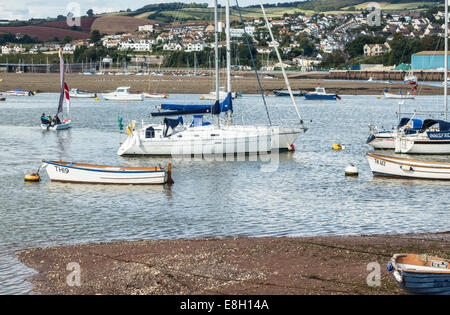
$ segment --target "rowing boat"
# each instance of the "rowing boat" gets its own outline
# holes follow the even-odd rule
[[[173,183],[171,176],[171,164],[166,168],[160,166],[152,168],[140,168],[132,167],[112,166],[96,165],[56,161],[42,160],[42,167],[46,169],[48,175],[51,181],[77,183],[102,184],[158,184]]]
[[[415,160],[390,156],[372,153],[367,153],[366,155],[372,172],[374,176],[396,177],[401,178],[431,179],[446,180],[450,180],[450,163]]]
[[[427,255],[407,254],[395,254],[388,263],[388,270],[393,272],[394,276],[398,284],[406,291],[413,294],[429,294],[450,295],[450,277],[449,260],[444,259]]]

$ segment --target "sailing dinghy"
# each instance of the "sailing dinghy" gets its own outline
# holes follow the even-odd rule
[[[51,181],[77,183],[102,184],[158,184],[173,183],[171,176],[171,163],[166,169],[160,166],[153,168],[143,168],[129,167],[113,166],[95,165],[76,163],[42,160],[42,168],[45,168]]]
[[[53,123],[47,124],[41,124],[41,128],[44,130],[52,130],[50,131],[62,130],[70,128],[71,122],[69,117],[70,101],[69,90],[67,84],[65,83],[65,79],[64,62],[62,50],[60,49],[59,53],[60,61],[60,82],[61,86],[59,103],[56,115],[58,121]],[[63,109],[64,99],[66,102],[66,109],[67,113],[66,118]]]

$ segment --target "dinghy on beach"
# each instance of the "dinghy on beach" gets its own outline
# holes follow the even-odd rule
[[[95,165],[66,162],[42,160],[42,168],[45,168],[49,177],[52,181],[76,183],[103,184],[158,184],[173,183],[171,176],[171,163],[166,169],[160,166],[152,168],[145,168],[129,167],[113,166]]]
[[[388,263],[387,267],[389,271],[393,271],[394,276],[398,284],[406,291],[413,294],[417,294],[450,295],[450,277],[449,260],[427,255],[407,254],[395,254]]]
[[[450,180],[450,163],[415,160],[390,156],[371,153],[366,154],[373,176],[396,177],[400,178],[423,179],[427,179]]]

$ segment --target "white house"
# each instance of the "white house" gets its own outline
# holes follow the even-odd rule
[[[150,24],[148,25],[139,26],[138,29],[139,32],[153,32],[154,30],[154,26]]]
[[[204,50],[206,46],[205,42],[191,42],[187,44],[186,49],[187,52],[195,52],[202,51]]]
[[[125,50],[129,49],[137,51],[151,51],[152,49],[152,44],[149,42],[145,40],[141,40],[138,42],[121,42],[120,41],[118,50]]]

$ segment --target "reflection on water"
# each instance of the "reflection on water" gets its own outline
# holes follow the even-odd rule
[[[117,115],[122,115],[126,123],[135,118],[139,124],[160,101],[151,100],[125,104],[75,99],[72,103],[72,129],[58,132],[42,131],[38,125],[41,112],[52,113],[56,107],[53,94],[39,94],[34,97],[10,98],[0,108],[4,118],[0,123],[1,159],[0,178],[0,293],[24,293],[30,288],[24,278],[32,272],[16,261],[15,252],[20,249],[39,246],[121,240],[238,236],[290,236],[387,233],[432,232],[449,230],[449,215],[450,203],[447,197],[450,183],[444,182],[373,178],[364,155],[370,149],[365,143],[369,123],[389,127],[395,125],[397,104],[394,100],[380,100],[373,96],[345,96],[338,102],[298,102],[304,116],[313,120],[308,125],[309,130],[295,142],[296,152],[281,154],[273,172],[265,172],[265,163],[258,161],[197,161],[189,159],[174,160],[161,157],[120,157],[116,155],[120,140],[117,124]],[[40,183],[24,183],[23,176],[37,169],[42,159],[48,159],[101,164],[150,167],[172,163],[175,184],[171,186],[122,186],[51,183],[43,169]],[[236,123],[244,120],[247,124],[265,124],[267,119],[259,97],[249,96],[237,100],[234,106]],[[280,124],[296,117],[288,98],[267,97],[272,121]],[[418,103],[429,110],[440,110],[440,97],[421,97],[419,102],[405,102],[404,109],[412,112]],[[198,103],[198,95],[171,95],[170,103]],[[344,177],[344,169],[350,162],[358,167],[360,174],[357,178]],[[331,147],[333,143],[345,144],[345,151],[333,151]],[[433,157],[434,160],[449,161],[449,156]]]

